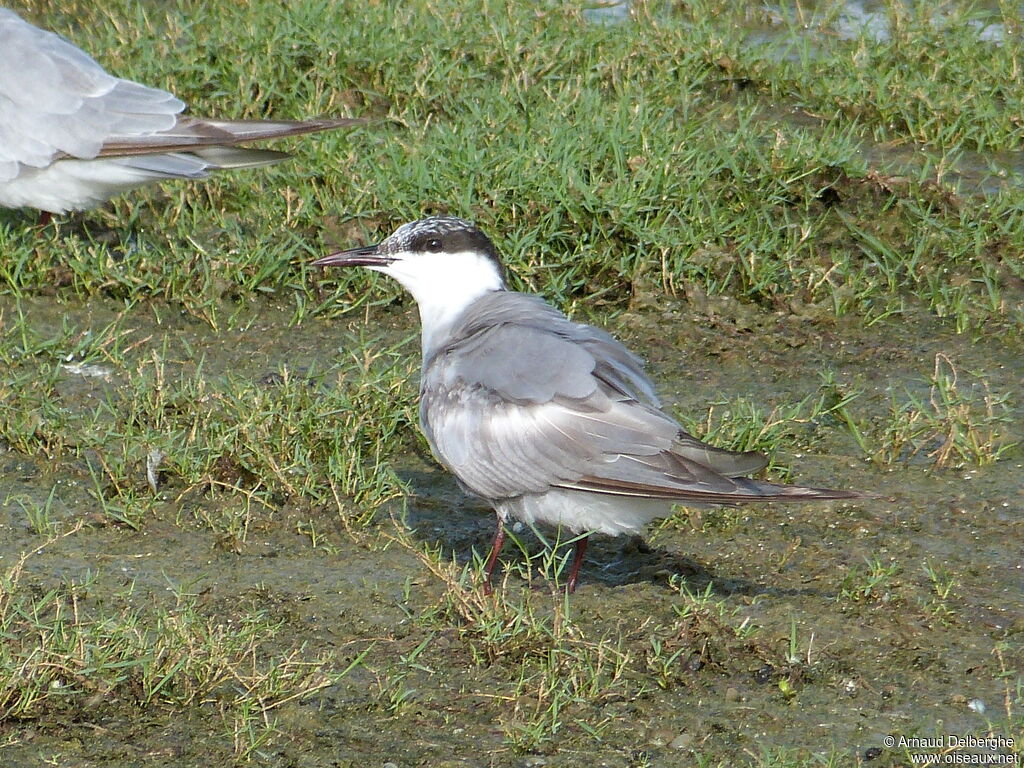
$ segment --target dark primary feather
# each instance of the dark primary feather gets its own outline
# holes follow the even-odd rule
[[[469,306],[453,325],[449,342],[424,361],[420,416],[427,436],[439,459],[473,492],[487,499],[501,499],[563,487],[627,496],[720,503],[767,498],[845,498],[855,495],[840,491],[826,497],[816,490],[777,485],[740,476],[762,469],[768,461],[761,454],[732,452],[710,446],[687,434],[674,420],[657,409],[657,397],[639,359],[604,331],[572,321],[538,297],[503,291],[489,292]]]
[[[329,118],[302,120],[222,120],[181,117],[172,128],[152,134],[125,136],[113,135],[104,142],[97,156],[102,157],[114,157],[180,151],[190,151],[198,154],[205,148],[228,148],[243,143],[280,138],[345,127],[365,122],[358,118]],[[231,150],[239,155],[262,150],[235,149]],[[279,152],[282,158],[287,156]]]

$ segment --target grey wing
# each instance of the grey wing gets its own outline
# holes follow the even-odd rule
[[[110,137],[150,134],[172,128],[185,105],[170,93],[109,75],[88,55],[53,33],[34,27],[7,9],[0,9],[0,180],[10,180],[18,175],[20,164],[39,168],[49,165],[58,155],[87,159],[96,157]]]
[[[748,481],[731,477],[761,468],[765,462],[759,453],[738,454],[709,447],[685,433],[673,419],[618,386],[627,381],[642,381],[644,391],[654,394],[638,360],[608,336],[593,337],[588,344],[537,328],[507,325],[493,327],[435,358],[424,373],[420,415],[429,441],[440,460],[474,493],[489,499],[507,498],[560,486],[615,494],[676,499],[740,493]]]
[[[555,394],[579,399],[593,392],[601,381],[622,395],[657,406],[658,402],[653,386],[644,370],[643,361],[606,332],[592,326],[573,322],[539,296],[502,291],[481,297],[473,306],[473,317],[464,319],[463,327],[453,330],[454,335],[462,334],[457,356],[450,356],[446,373],[449,378],[475,382],[506,397],[541,403]]]

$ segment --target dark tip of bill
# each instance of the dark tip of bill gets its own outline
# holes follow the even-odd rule
[[[385,266],[393,260],[378,253],[377,246],[374,245],[336,252],[312,261],[312,266]]]

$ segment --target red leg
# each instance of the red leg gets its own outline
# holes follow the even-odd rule
[[[504,526],[504,522],[499,516],[497,530],[494,537],[491,551],[484,570],[485,577],[483,585],[484,594],[491,594],[492,591],[491,582],[492,573],[494,569],[505,540],[506,534]]]
[[[40,212],[37,224],[40,228],[42,228],[49,224],[53,217],[52,213],[48,211],[40,211]]]
[[[567,587],[569,593],[574,593],[578,578],[578,574],[587,548],[588,536],[582,536],[576,540],[574,547],[575,551],[573,561],[570,570]]]

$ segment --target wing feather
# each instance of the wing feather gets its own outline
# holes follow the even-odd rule
[[[207,169],[248,167],[276,162],[287,157],[283,153],[227,148],[245,142],[283,137],[348,126],[365,121],[345,118],[292,121],[235,121],[181,117],[186,104],[168,92],[109,75],[92,57],[54,33],[33,26],[8,9],[0,8],[0,182],[17,179],[23,167],[44,168],[61,159],[127,158],[142,155],[193,152],[201,158],[130,162],[124,164],[159,177],[202,177]]]
[[[763,468],[767,459],[755,452],[737,453],[709,446],[683,431],[677,422],[656,408],[657,397],[640,361],[607,333],[573,322],[535,296],[496,291],[475,302],[452,327],[452,341],[425,362],[421,392],[421,422],[436,456],[473,492],[487,499],[501,499],[563,487],[621,495],[682,500],[735,501],[736,497],[779,497],[781,487],[739,476]]]
[[[92,58],[57,35],[33,26],[8,9],[0,9],[0,172],[5,180],[16,177],[19,164],[40,168],[49,164],[59,155],[88,159],[95,157],[111,136],[158,132],[172,128],[185,105],[170,93],[111,76]]]

